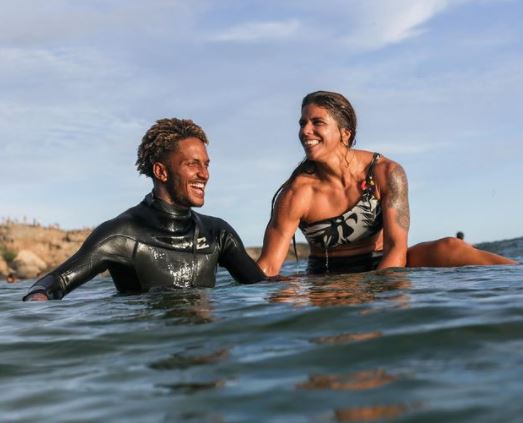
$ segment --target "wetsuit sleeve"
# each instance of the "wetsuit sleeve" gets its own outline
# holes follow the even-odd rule
[[[31,288],[23,300],[27,300],[30,295],[37,293],[42,293],[47,295],[48,299],[60,299],[71,291],[107,269],[109,261],[119,251],[125,250],[121,244],[127,241],[125,238],[114,236],[111,222],[106,222],[94,230],[75,254],[54,270],[37,281]]]
[[[222,220],[224,227],[221,234],[221,252],[219,260],[219,265],[226,268],[234,279],[238,282],[243,283],[254,283],[268,279],[256,263],[247,253],[240,238],[231,226]]]

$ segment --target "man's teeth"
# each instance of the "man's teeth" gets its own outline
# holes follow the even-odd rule
[[[202,189],[202,191],[205,187],[205,184],[203,183],[192,183],[191,186],[195,187],[193,188]]]
[[[306,140],[305,142],[304,140],[304,145],[308,147],[309,147],[319,144],[319,141],[317,140]]]

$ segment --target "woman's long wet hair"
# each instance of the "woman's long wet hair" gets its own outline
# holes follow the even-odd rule
[[[348,148],[349,149],[355,145],[355,141],[357,126],[357,118],[354,109],[348,99],[339,93],[324,91],[317,91],[306,95],[302,100],[301,109],[308,105],[312,104],[326,109],[329,113],[336,121],[340,130],[344,128],[348,129],[350,133]],[[277,198],[285,188],[289,187],[295,178],[301,174],[312,174],[316,173],[317,167],[316,163],[310,160],[305,157],[292,172],[290,176],[278,189],[274,195],[271,202],[271,211],[270,220],[272,220],[274,213],[274,208]],[[297,261],[298,259],[295,237],[293,235],[293,245]]]

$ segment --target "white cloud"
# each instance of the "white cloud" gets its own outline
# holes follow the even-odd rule
[[[341,39],[352,48],[364,50],[377,49],[392,44],[397,43],[418,35],[423,32],[422,25],[450,6],[450,0],[396,0],[392,2],[387,0],[370,0],[365,2],[357,3],[348,8],[347,13],[351,21],[350,27],[353,32]]]
[[[271,40],[275,40],[284,38],[288,38],[297,33],[301,25],[298,20],[292,19],[293,20],[281,21],[253,22],[244,23],[228,29],[218,34],[212,35],[210,38],[211,41],[224,42],[238,42],[242,43],[247,42],[257,42]]]
[[[472,0],[365,0],[346,0],[340,1],[332,0],[323,3],[319,10],[316,3],[295,2],[293,12],[287,20],[274,20],[255,22],[249,21],[241,23],[209,36],[208,40],[216,42],[232,42],[243,43],[295,38],[299,35],[302,40],[308,40],[331,43],[338,41],[358,51],[373,50],[404,41],[419,35],[424,31],[423,25],[447,9]],[[314,28],[309,31],[305,31],[306,28]],[[330,21],[329,25],[324,24]]]

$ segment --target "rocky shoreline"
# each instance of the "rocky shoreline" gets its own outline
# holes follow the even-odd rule
[[[5,222],[0,225],[0,276],[9,280],[35,278],[51,270],[75,253],[92,230],[88,228],[76,230],[67,230],[61,229],[57,226],[43,226],[37,223],[31,224],[12,222]],[[297,247],[299,256],[306,257],[309,251],[307,244],[298,243]],[[261,252],[261,247],[248,247],[247,252],[254,259],[258,258]],[[294,252],[290,247],[287,259],[294,259]]]
[[[85,239],[90,233],[92,229],[70,230],[63,230],[56,226],[44,226],[37,224],[14,223],[10,222],[0,224],[0,276],[13,275],[19,279],[33,278],[55,267],[77,251]]]

